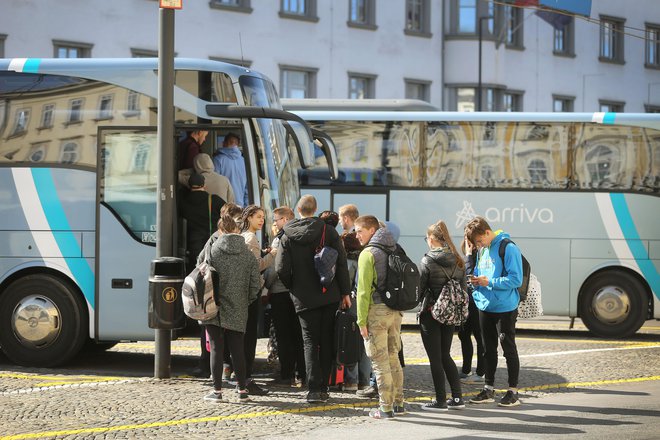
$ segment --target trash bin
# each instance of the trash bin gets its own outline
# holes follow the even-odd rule
[[[151,262],[151,267],[149,281],[149,292],[148,317],[149,327],[155,329],[178,329],[185,327],[185,317],[181,297],[181,292],[184,279],[184,262],[181,258],[167,257],[162,257]]]

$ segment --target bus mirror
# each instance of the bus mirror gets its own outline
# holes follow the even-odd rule
[[[282,122],[285,128],[289,139],[292,140],[296,148],[301,166],[305,169],[309,168],[315,165],[315,147],[313,143],[312,138],[307,135],[307,132],[302,125],[292,121]]]
[[[324,132],[320,130],[312,128],[312,133],[314,137],[314,141],[322,150],[327,162],[331,180],[338,180],[338,162],[336,148],[331,138]]]

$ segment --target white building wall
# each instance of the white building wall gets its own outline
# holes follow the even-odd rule
[[[280,65],[296,66],[316,69],[316,96],[320,98],[346,98],[348,94],[348,71],[377,75],[375,90],[376,98],[403,98],[405,94],[404,78],[431,81],[430,99],[433,104],[447,108],[449,101],[446,85],[477,84],[477,39],[443,41],[443,12],[448,10],[448,1],[430,0],[430,38],[405,35],[405,0],[376,1],[376,31],[347,27],[349,0],[317,0],[317,23],[279,17],[280,0],[251,0],[251,14],[211,8],[208,0],[183,0],[183,10],[176,11],[176,51],[178,56],[199,58],[220,57],[251,60],[253,68],[268,76],[280,87]],[[625,112],[642,112],[649,96],[652,104],[660,106],[660,70],[644,68],[644,40],[625,36],[625,65],[602,63],[598,59],[600,30],[598,25],[577,19],[575,29],[575,58],[558,57],[552,54],[553,31],[551,26],[534,15],[532,10],[524,10],[524,50],[513,50],[501,45],[497,50],[493,41],[483,41],[483,85],[496,85],[523,92],[523,111],[551,111],[553,94],[575,96],[574,111],[596,111],[599,99],[625,102]],[[59,0],[55,2],[40,0],[4,0],[0,23],[0,34],[6,34],[5,57],[53,57],[53,39],[93,44],[92,57],[131,57],[131,48],[154,50],[158,49],[158,2],[153,0]],[[660,24],[660,9],[657,0],[637,0],[630,2],[615,0],[593,0],[592,17],[596,19],[602,14],[625,18],[625,25],[643,30],[646,22]],[[645,32],[627,30],[643,38]]]

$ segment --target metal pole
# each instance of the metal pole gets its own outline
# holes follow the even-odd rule
[[[477,99],[477,111],[482,111],[482,33],[483,19],[484,17],[480,17],[478,23],[479,28],[478,31],[478,76]]]
[[[159,155],[157,217],[157,257],[173,256],[173,243],[172,239],[174,198],[175,189],[174,184],[174,119],[173,96],[174,72],[174,10],[161,8],[159,18],[159,52],[158,75],[158,129],[157,133]],[[155,378],[169,378],[171,374],[171,330],[155,329]]]

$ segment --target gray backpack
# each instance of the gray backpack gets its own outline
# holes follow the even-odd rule
[[[215,301],[214,286],[214,278],[217,274],[210,264],[210,255],[211,243],[205,249],[205,257],[203,261],[197,265],[185,279],[182,288],[182,301],[185,314],[192,319],[203,321],[214,318],[218,313],[218,307]]]

